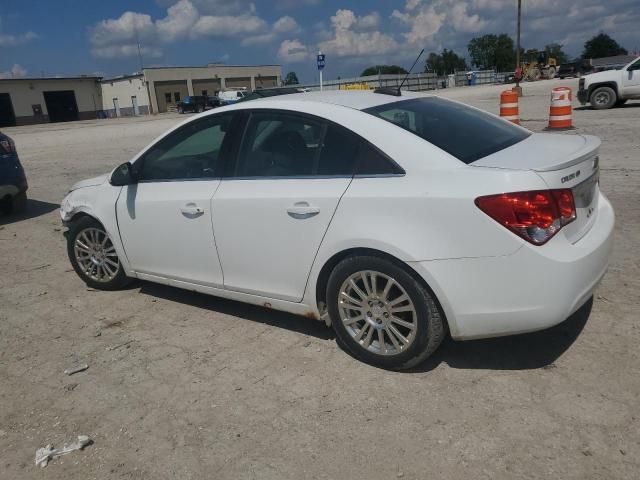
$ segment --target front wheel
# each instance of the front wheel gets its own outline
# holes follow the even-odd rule
[[[600,87],[595,89],[592,93],[590,98],[590,102],[593,108],[598,110],[603,109],[608,109],[612,108],[615,104],[617,100],[617,96],[615,92],[612,88],[608,87]]]
[[[115,290],[120,289],[127,285],[131,280],[126,276],[112,241],[102,225],[91,217],[84,217],[71,225],[67,237],[67,250],[69,259],[75,271],[88,286],[101,290]]]
[[[443,316],[433,294],[402,266],[383,258],[372,256],[358,256],[348,258],[339,263],[330,275],[327,292],[327,304],[333,327],[340,344],[355,357],[367,363],[387,369],[398,370],[410,368],[422,362],[436,350],[444,338],[445,329]]]

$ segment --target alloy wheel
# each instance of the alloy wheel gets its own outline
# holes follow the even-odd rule
[[[415,305],[403,287],[391,277],[380,272],[366,270],[354,273],[344,281],[339,291],[338,306],[341,320],[347,332],[362,348],[379,355],[390,356],[399,354],[407,350],[414,341],[416,337],[418,323]]]
[[[118,256],[112,243],[106,232],[100,229],[92,227],[81,230],[77,235],[74,242],[74,252],[75,258],[82,272],[89,278],[95,281],[102,282],[108,282],[114,279],[120,270],[120,264]]]

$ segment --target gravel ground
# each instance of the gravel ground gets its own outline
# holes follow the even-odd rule
[[[29,211],[24,217],[0,217],[0,479],[160,479],[441,478],[508,479],[541,478],[584,479],[631,479],[640,477],[640,354],[639,302],[640,204],[640,101],[610,111],[574,110],[575,133],[595,134],[601,138],[601,188],[613,203],[617,214],[615,248],[609,272],[590,305],[556,328],[535,334],[472,342],[447,341],[433,358],[410,373],[391,373],[357,362],[337,347],[330,332],[320,322],[140,281],[123,292],[101,292],[88,289],[69,266],[57,206],[72,183],[110,170],[181,119],[177,115],[45,125],[4,129],[15,140],[31,184]],[[557,85],[577,85],[577,79],[526,84],[520,112],[525,126],[538,132],[546,126],[550,88]],[[36,449],[52,442],[57,447],[81,434],[90,435],[95,444],[52,462],[43,472],[33,464]],[[444,90],[442,94],[497,113],[498,85]],[[90,369],[69,377],[62,371],[82,362]]]

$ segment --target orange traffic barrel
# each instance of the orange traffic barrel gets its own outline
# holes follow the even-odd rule
[[[518,93],[514,91],[510,90],[505,91],[501,92],[500,99],[500,116],[506,120],[508,120],[516,124],[520,124],[519,116],[518,97]]]
[[[572,129],[572,90],[568,87],[557,87],[552,90],[550,108],[548,129]]]

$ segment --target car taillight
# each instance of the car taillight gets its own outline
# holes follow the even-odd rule
[[[6,153],[15,153],[16,151],[15,144],[10,138],[6,137],[6,139],[0,140],[0,146],[2,150]]]
[[[576,219],[576,212],[573,195],[571,189],[558,189],[554,190],[531,191],[507,193],[480,197],[475,200],[475,204],[484,212],[499,223],[534,245],[542,245],[555,235],[561,228]]]

